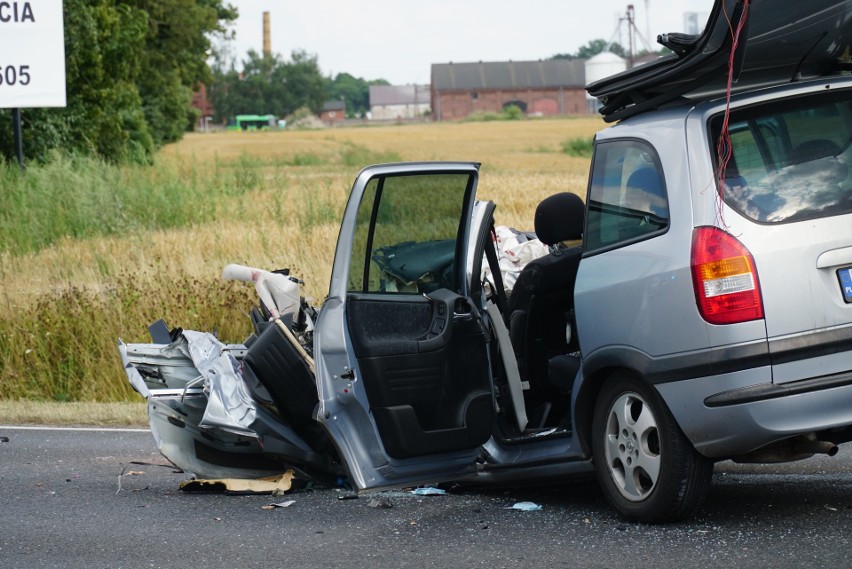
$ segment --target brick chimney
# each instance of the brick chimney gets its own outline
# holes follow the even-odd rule
[[[270,13],[266,10],[263,14],[263,55],[271,55],[271,43],[270,20]]]

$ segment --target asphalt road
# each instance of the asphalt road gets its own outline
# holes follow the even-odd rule
[[[339,489],[302,490],[283,497],[183,493],[177,485],[189,477],[170,468],[132,462],[164,464],[148,431],[29,430],[0,426],[0,569],[55,568],[302,568],[463,567],[679,568],[852,568],[852,445],[843,445],[835,458],[819,457],[786,465],[746,466],[724,463],[717,466],[713,489],[703,510],[689,522],[653,527],[621,521],[609,510],[593,482],[550,487],[476,490],[451,489],[446,496],[421,497],[398,491],[379,495],[391,508],[371,507],[373,496],[341,501]],[[523,512],[507,508],[518,501],[531,501],[543,506],[539,511]],[[262,506],[293,499],[293,506],[268,510]]]

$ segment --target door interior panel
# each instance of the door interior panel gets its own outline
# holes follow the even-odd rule
[[[476,448],[490,437],[493,409],[489,384],[487,355],[483,347],[486,339],[478,321],[466,309],[469,305],[465,298],[443,288],[429,297],[421,296],[383,298],[375,295],[365,297],[350,295],[347,304],[347,322],[370,406],[388,456],[401,458]]]

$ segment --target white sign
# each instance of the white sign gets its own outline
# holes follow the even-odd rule
[[[0,108],[59,107],[66,107],[66,94],[63,9],[62,0],[0,0]]]

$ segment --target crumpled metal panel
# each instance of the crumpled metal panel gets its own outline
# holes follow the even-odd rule
[[[247,436],[258,436],[250,428],[256,417],[255,403],[242,379],[240,364],[220,341],[209,333],[185,330],[182,334],[191,359],[204,379],[204,392],[209,399],[199,427],[212,427]]]

